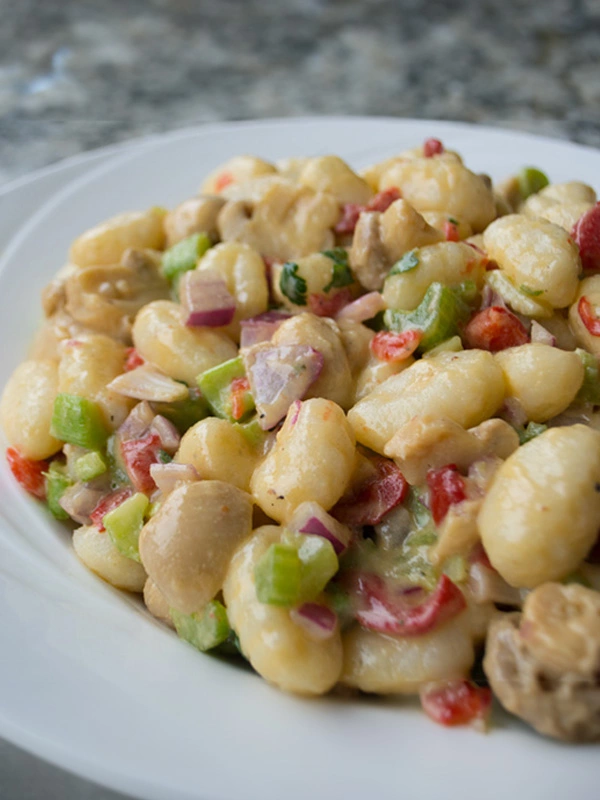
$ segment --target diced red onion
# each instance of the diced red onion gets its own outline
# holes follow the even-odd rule
[[[180,301],[184,311],[185,325],[194,327],[198,326],[219,327],[230,324],[233,319],[236,308],[235,298],[231,295],[224,280],[215,272],[208,270],[192,270],[183,275],[179,284]]]
[[[300,400],[296,400],[291,404],[289,414],[290,412],[290,424],[291,426],[295,425],[297,421],[302,407],[302,403]]]
[[[286,527],[295,532],[319,536],[330,541],[338,555],[346,549],[352,536],[350,529],[330,516],[317,502],[308,501],[299,505],[288,522]]]
[[[514,427],[522,427],[527,423],[528,417],[520,402],[516,398],[510,397],[505,399],[498,415]]]
[[[346,320],[360,323],[373,318],[381,311],[385,309],[385,303],[380,292],[375,291],[366,294],[350,303],[340,310],[336,317],[337,321],[342,321]]]
[[[279,311],[269,311],[257,316],[240,321],[241,329],[240,347],[242,348],[251,346],[264,341],[270,341],[274,333],[281,324],[284,321],[290,317],[290,315]]]
[[[147,401],[143,401],[135,406],[120,427],[117,432],[121,441],[125,441],[143,438],[148,431],[151,424],[156,415]]]
[[[270,430],[285,417],[291,404],[296,400],[303,398],[310,387],[318,378],[323,367],[324,359],[321,353],[307,345],[289,345],[277,347],[266,343],[261,343],[244,352],[243,357],[245,367],[258,413],[259,426],[264,430]]]
[[[533,320],[531,324],[531,330],[530,334],[532,343],[540,343],[552,346],[556,345],[556,337],[539,323],[537,321]]]
[[[90,524],[90,515],[106,492],[99,490],[90,488],[81,483],[76,483],[66,489],[59,500],[59,504],[73,520],[83,525]]]
[[[486,284],[483,289],[481,297],[481,304],[480,309],[482,310],[494,306],[498,306],[503,308],[507,308],[504,298],[494,289],[488,284]]]
[[[156,484],[157,488],[164,494],[171,492],[179,483],[191,483],[199,480],[201,478],[193,465],[173,463],[164,464],[156,463],[150,466],[150,474]]]
[[[337,616],[335,612],[325,606],[315,603],[304,603],[303,605],[290,611],[290,616],[293,622],[303,628],[310,638],[317,641],[323,641],[332,637],[335,632],[337,625]]]
[[[162,448],[168,453],[172,455],[176,452],[179,446],[181,437],[176,427],[167,419],[161,415],[157,415],[152,422],[150,426],[150,430],[156,432],[160,439]]]
[[[119,394],[136,399],[157,402],[176,402],[187,398],[189,393],[188,389],[183,383],[175,381],[150,364],[143,365],[122,374],[109,383],[107,388]]]

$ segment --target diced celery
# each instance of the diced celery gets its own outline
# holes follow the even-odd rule
[[[431,513],[421,500],[416,488],[412,487],[406,502],[406,506],[411,514],[414,525],[419,530],[426,528],[431,525],[432,521]]]
[[[121,554],[135,561],[140,562],[139,547],[139,535],[144,523],[144,518],[149,506],[149,499],[143,493],[137,493],[127,499],[119,506],[105,515],[103,519],[103,524],[113,543]]]
[[[156,455],[158,463],[165,464],[172,462],[173,456],[163,449],[159,449]]]
[[[126,472],[121,453],[120,444],[120,437],[114,434],[107,440],[106,452],[108,465],[111,476],[111,489],[118,489],[129,483],[129,479]]]
[[[433,357],[443,352],[458,352],[463,350],[462,340],[457,334],[428,351],[425,355],[426,358]]]
[[[55,399],[51,425],[51,433],[59,440],[91,450],[101,450],[105,447],[108,435],[99,405],[93,401],[76,395],[61,393]]]
[[[52,462],[46,475],[46,498],[48,507],[53,516],[59,520],[65,520],[69,519],[69,515],[60,505],[59,501],[66,490],[72,483],[59,464]]]
[[[455,583],[464,582],[468,577],[468,567],[465,557],[458,555],[454,555],[445,560],[441,571]]]
[[[396,576],[412,584],[431,590],[435,587],[438,578],[435,570],[429,558],[429,549],[437,540],[437,534],[430,528],[425,528],[409,534],[402,547],[402,554],[396,569]]]
[[[576,398],[576,400],[582,403],[590,403],[593,405],[600,405],[600,371],[598,359],[590,353],[579,348],[575,351],[581,360],[584,367],[584,380]]]
[[[530,441],[538,436],[542,433],[547,430],[547,426],[541,423],[529,422],[527,426],[517,431],[519,436],[520,444],[522,445]]]
[[[285,530],[282,539],[282,543],[296,548],[302,565],[298,602],[308,602],[316,599],[339,569],[339,561],[331,542],[323,537],[312,535],[295,533]]]
[[[520,193],[522,198],[526,200],[529,196],[538,192],[545,187],[549,185],[549,180],[545,173],[538,169],[533,167],[524,167],[517,175],[517,179]]]
[[[429,287],[423,299],[417,308],[410,312],[388,309],[384,315],[385,324],[389,330],[400,332],[412,329],[422,331],[423,335],[419,347],[420,351],[427,351],[458,333],[458,324],[464,313],[464,305],[455,291],[438,282],[434,282]]]
[[[152,518],[160,509],[162,505],[161,501],[156,500],[156,501],[151,502],[147,511],[146,514],[147,519]]]
[[[106,472],[108,468],[107,464],[102,455],[95,450],[80,457],[75,461],[74,470],[77,480],[84,482],[90,481]]]
[[[208,603],[201,612],[188,615],[174,609],[169,611],[179,637],[203,652],[213,649],[227,640],[231,633],[231,629],[228,620],[226,609],[219,601],[213,600]]]
[[[240,355],[204,372],[197,379],[198,385],[204,397],[215,414],[220,417],[227,419],[233,422],[242,419],[255,409],[254,401],[250,391],[245,391],[241,399],[243,413],[241,417],[236,420],[232,414],[231,384],[234,380],[246,377],[244,365]]]
[[[185,272],[195,268],[199,259],[204,255],[211,246],[211,241],[209,237],[206,233],[196,233],[182,240],[164,252],[162,259],[162,271],[165,277],[172,281],[176,280],[179,277]]]
[[[256,565],[254,573],[257,599],[263,603],[287,607],[295,605],[298,601],[302,575],[302,563],[295,547],[283,544],[273,543]]]
[[[170,403],[152,403],[152,407],[155,412],[163,416],[173,423],[178,430],[180,434],[183,434],[197,422],[208,416],[210,412],[207,402],[196,387],[191,387],[189,391],[189,397],[183,400]]]
[[[241,431],[249,445],[254,448],[257,448],[264,443],[268,435],[268,433],[261,428],[257,418],[255,418],[246,423],[242,424],[235,423],[235,427]]]

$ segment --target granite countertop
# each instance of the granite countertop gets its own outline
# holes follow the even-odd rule
[[[138,136],[214,120],[319,114],[365,114],[464,120],[534,131],[600,147],[600,3],[596,0],[472,0],[285,0],[87,0],[0,0],[0,183],[67,156]],[[107,800],[118,797],[38,761],[7,744],[0,744],[0,797],[4,800]]]

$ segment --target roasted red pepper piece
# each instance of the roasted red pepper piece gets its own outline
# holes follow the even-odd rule
[[[595,309],[586,297],[582,296],[579,301],[578,306],[578,313],[584,325],[590,334],[594,336],[600,336],[600,319],[596,314]]]
[[[339,234],[349,234],[353,233],[360,215],[364,211],[377,211],[382,213],[387,210],[391,204],[401,197],[400,191],[396,188],[392,187],[376,194],[366,205],[362,205],[353,203],[345,204],[342,208],[342,216],[334,228],[335,232]]]
[[[308,297],[308,306],[311,313],[321,317],[335,317],[339,311],[352,301],[352,292],[350,288],[343,288],[338,291],[329,294],[321,293],[311,293]]]
[[[464,336],[469,347],[482,349],[492,352],[497,352],[507,348],[524,344],[529,342],[530,338],[525,327],[517,317],[505,308],[498,306],[492,306],[475,314],[468,323],[464,331]]]
[[[131,347],[126,350],[125,372],[131,371],[141,366],[145,363],[145,360],[142,358],[134,347]]]
[[[231,173],[227,172],[223,172],[216,178],[215,183],[215,192],[219,193],[228,186],[234,182],[234,177]]]
[[[20,454],[18,450],[12,446],[6,449],[6,458],[10,469],[17,482],[29,493],[37,498],[42,500],[46,498],[45,478],[43,473],[47,472],[49,468],[49,463],[44,460],[38,461],[26,458]]]
[[[586,271],[591,271],[600,270],[600,203],[597,203],[594,207],[585,212],[576,223],[571,232],[571,236],[579,248],[583,269]]]
[[[244,400],[245,394],[250,391],[250,385],[247,377],[233,379],[231,383],[230,402],[231,400],[231,416],[236,420],[240,420],[246,411]]]
[[[104,516],[122,504],[127,499],[133,495],[133,490],[130,486],[122,489],[115,491],[101,499],[90,515],[91,522],[102,532],[105,530],[103,523]]]
[[[445,237],[447,241],[458,242],[459,240],[459,236],[458,227],[456,223],[446,219],[443,226],[443,230]]]
[[[126,472],[136,490],[147,494],[155,489],[156,485],[150,474],[150,466],[155,463],[159,463],[158,452],[162,449],[161,439],[157,433],[152,432],[147,434],[144,438],[125,441],[121,443],[121,451]]]
[[[361,526],[378,524],[385,515],[403,501],[408,491],[408,484],[398,467],[391,461],[382,457],[375,457],[371,459],[376,469],[376,474],[366,481],[342,497],[330,513],[339,521],[349,525]]]
[[[450,507],[466,499],[466,491],[464,479],[458,472],[456,465],[448,465],[441,468],[429,470],[427,474],[427,483],[430,490],[430,508],[434,522],[437,526],[444,519]]]
[[[393,363],[398,363],[403,361],[410,357],[417,349],[423,337],[423,332],[416,330],[408,330],[401,333],[382,331],[378,332],[371,341],[370,348],[374,356],[380,360]]]
[[[467,680],[454,680],[441,684],[435,684],[424,688],[419,695],[423,709],[430,718],[439,724],[446,726],[455,726],[468,724],[475,721],[484,720],[488,715],[491,707],[492,697],[491,689],[484,687],[480,687]]]
[[[424,143],[423,148],[423,152],[425,157],[429,158],[435,155],[441,155],[444,151],[445,148],[440,140],[435,138],[428,138]]]

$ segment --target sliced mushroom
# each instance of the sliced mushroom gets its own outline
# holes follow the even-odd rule
[[[226,201],[221,197],[210,195],[202,195],[197,197],[192,197],[180,204],[165,216],[164,225],[167,238],[167,246],[170,247],[180,241],[196,233],[206,232],[213,242],[217,242],[219,238],[217,223],[218,214]]]
[[[522,615],[511,614],[493,623],[488,632],[484,669],[494,692],[507,710],[526,721],[542,734],[569,741],[600,741],[600,593],[576,584],[564,585],[549,582],[537,588],[526,597]]]
[[[130,249],[125,252],[120,265],[104,266],[93,266],[80,269],[65,280],[66,311],[77,322],[92,330],[103,333],[126,342],[130,341],[133,319],[140,308],[149,302],[169,297],[169,285],[160,272],[160,254],[150,250],[138,250]]]
[[[391,267],[405,253],[415,248],[430,245],[444,240],[444,236],[440,231],[433,227],[405,200],[400,199],[391,204],[385,212],[365,212],[361,214],[356,226],[350,257],[350,263],[355,274],[362,284],[369,289],[380,289]]]

